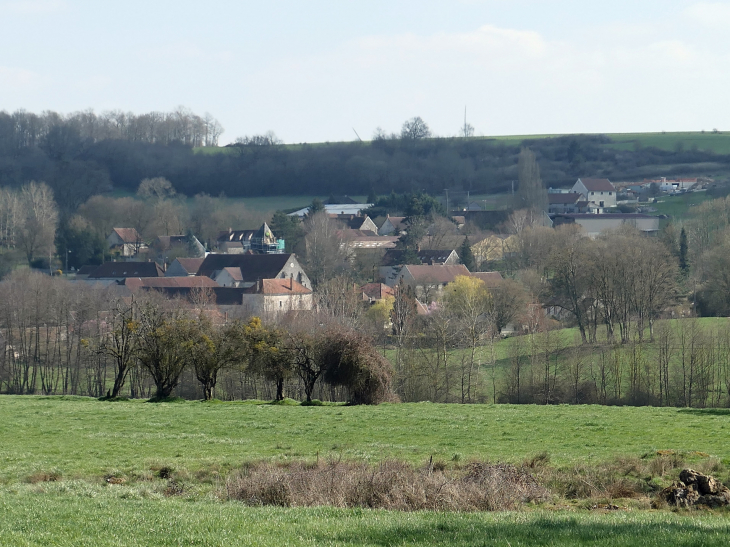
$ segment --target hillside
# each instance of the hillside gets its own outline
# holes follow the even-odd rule
[[[606,177],[616,181],[678,176],[708,177],[721,181],[730,178],[730,135],[723,133],[661,133],[597,135],[552,135],[416,139],[384,138],[373,141],[282,145],[269,143],[215,147],[215,139],[202,143],[195,135],[171,130],[163,135],[138,135],[132,126],[113,131],[100,129],[98,121],[58,116],[0,112],[0,186],[18,187],[31,180],[48,182],[63,209],[70,212],[93,195],[113,191],[134,192],[143,178],[162,176],[170,180],[178,192],[191,197],[199,193],[239,197],[291,195],[370,195],[423,191],[437,196],[447,189],[465,190],[475,194],[495,194],[510,190],[517,177],[517,156],[524,145],[535,151],[545,187],[567,187],[579,176]]]

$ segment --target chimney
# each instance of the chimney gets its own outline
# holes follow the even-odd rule
[[[259,293],[260,287],[260,281],[261,280],[257,279],[256,284],[256,293]]]
[[[289,286],[290,291],[293,291],[293,272],[290,276],[289,281],[290,281]]]

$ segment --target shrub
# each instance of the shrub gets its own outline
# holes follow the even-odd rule
[[[548,493],[528,472],[510,465],[473,462],[461,469],[448,470],[446,464],[430,465],[418,469],[404,462],[390,460],[371,467],[368,463],[331,461],[310,463],[298,462],[283,465],[261,462],[248,464],[227,480],[227,494],[229,498],[251,505],[360,507],[407,511],[426,510],[449,511],[475,511],[516,509],[521,503],[547,498]]]

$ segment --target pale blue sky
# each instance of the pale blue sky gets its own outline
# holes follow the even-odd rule
[[[293,1],[79,0],[0,0],[0,109],[53,110],[66,113],[81,109],[134,111],[171,110],[182,104],[198,113],[210,112],[224,125],[223,143],[242,135],[274,130],[285,142],[354,140],[353,127],[367,140],[378,125],[387,131],[398,131],[403,121],[419,114],[438,135],[455,135],[462,123],[464,108],[478,135],[547,133],[730,129],[730,111],[725,100],[730,84],[730,2],[700,2],[689,0],[580,1],[486,0]]]

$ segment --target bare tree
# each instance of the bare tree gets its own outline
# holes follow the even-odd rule
[[[139,348],[139,320],[135,317],[136,305],[133,299],[129,304],[123,299],[116,299],[113,305],[108,332],[104,333],[95,352],[112,358],[115,367],[114,382],[110,395],[113,399],[118,397],[126,381],[128,373],[136,364],[136,360]]]
[[[306,233],[305,240],[306,251],[305,260],[309,276],[315,286],[335,276],[345,269],[348,252],[347,245],[338,232],[342,228],[337,222],[329,218],[325,211],[321,211],[307,217],[304,224],[304,228]]]
[[[404,140],[419,140],[431,137],[432,135],[430,128],[422,118],[417,116],[405,121],[402,125],[400,137]]]
[[[25,253],[29,264],[37,256],[50,256],[55,250],[55,237],[58,221],[58,210],[54,200],[52,190],[43,182],[39,183],[32,181],[22,187],[19,198],[21,215],[17,235],[17,244]]]

